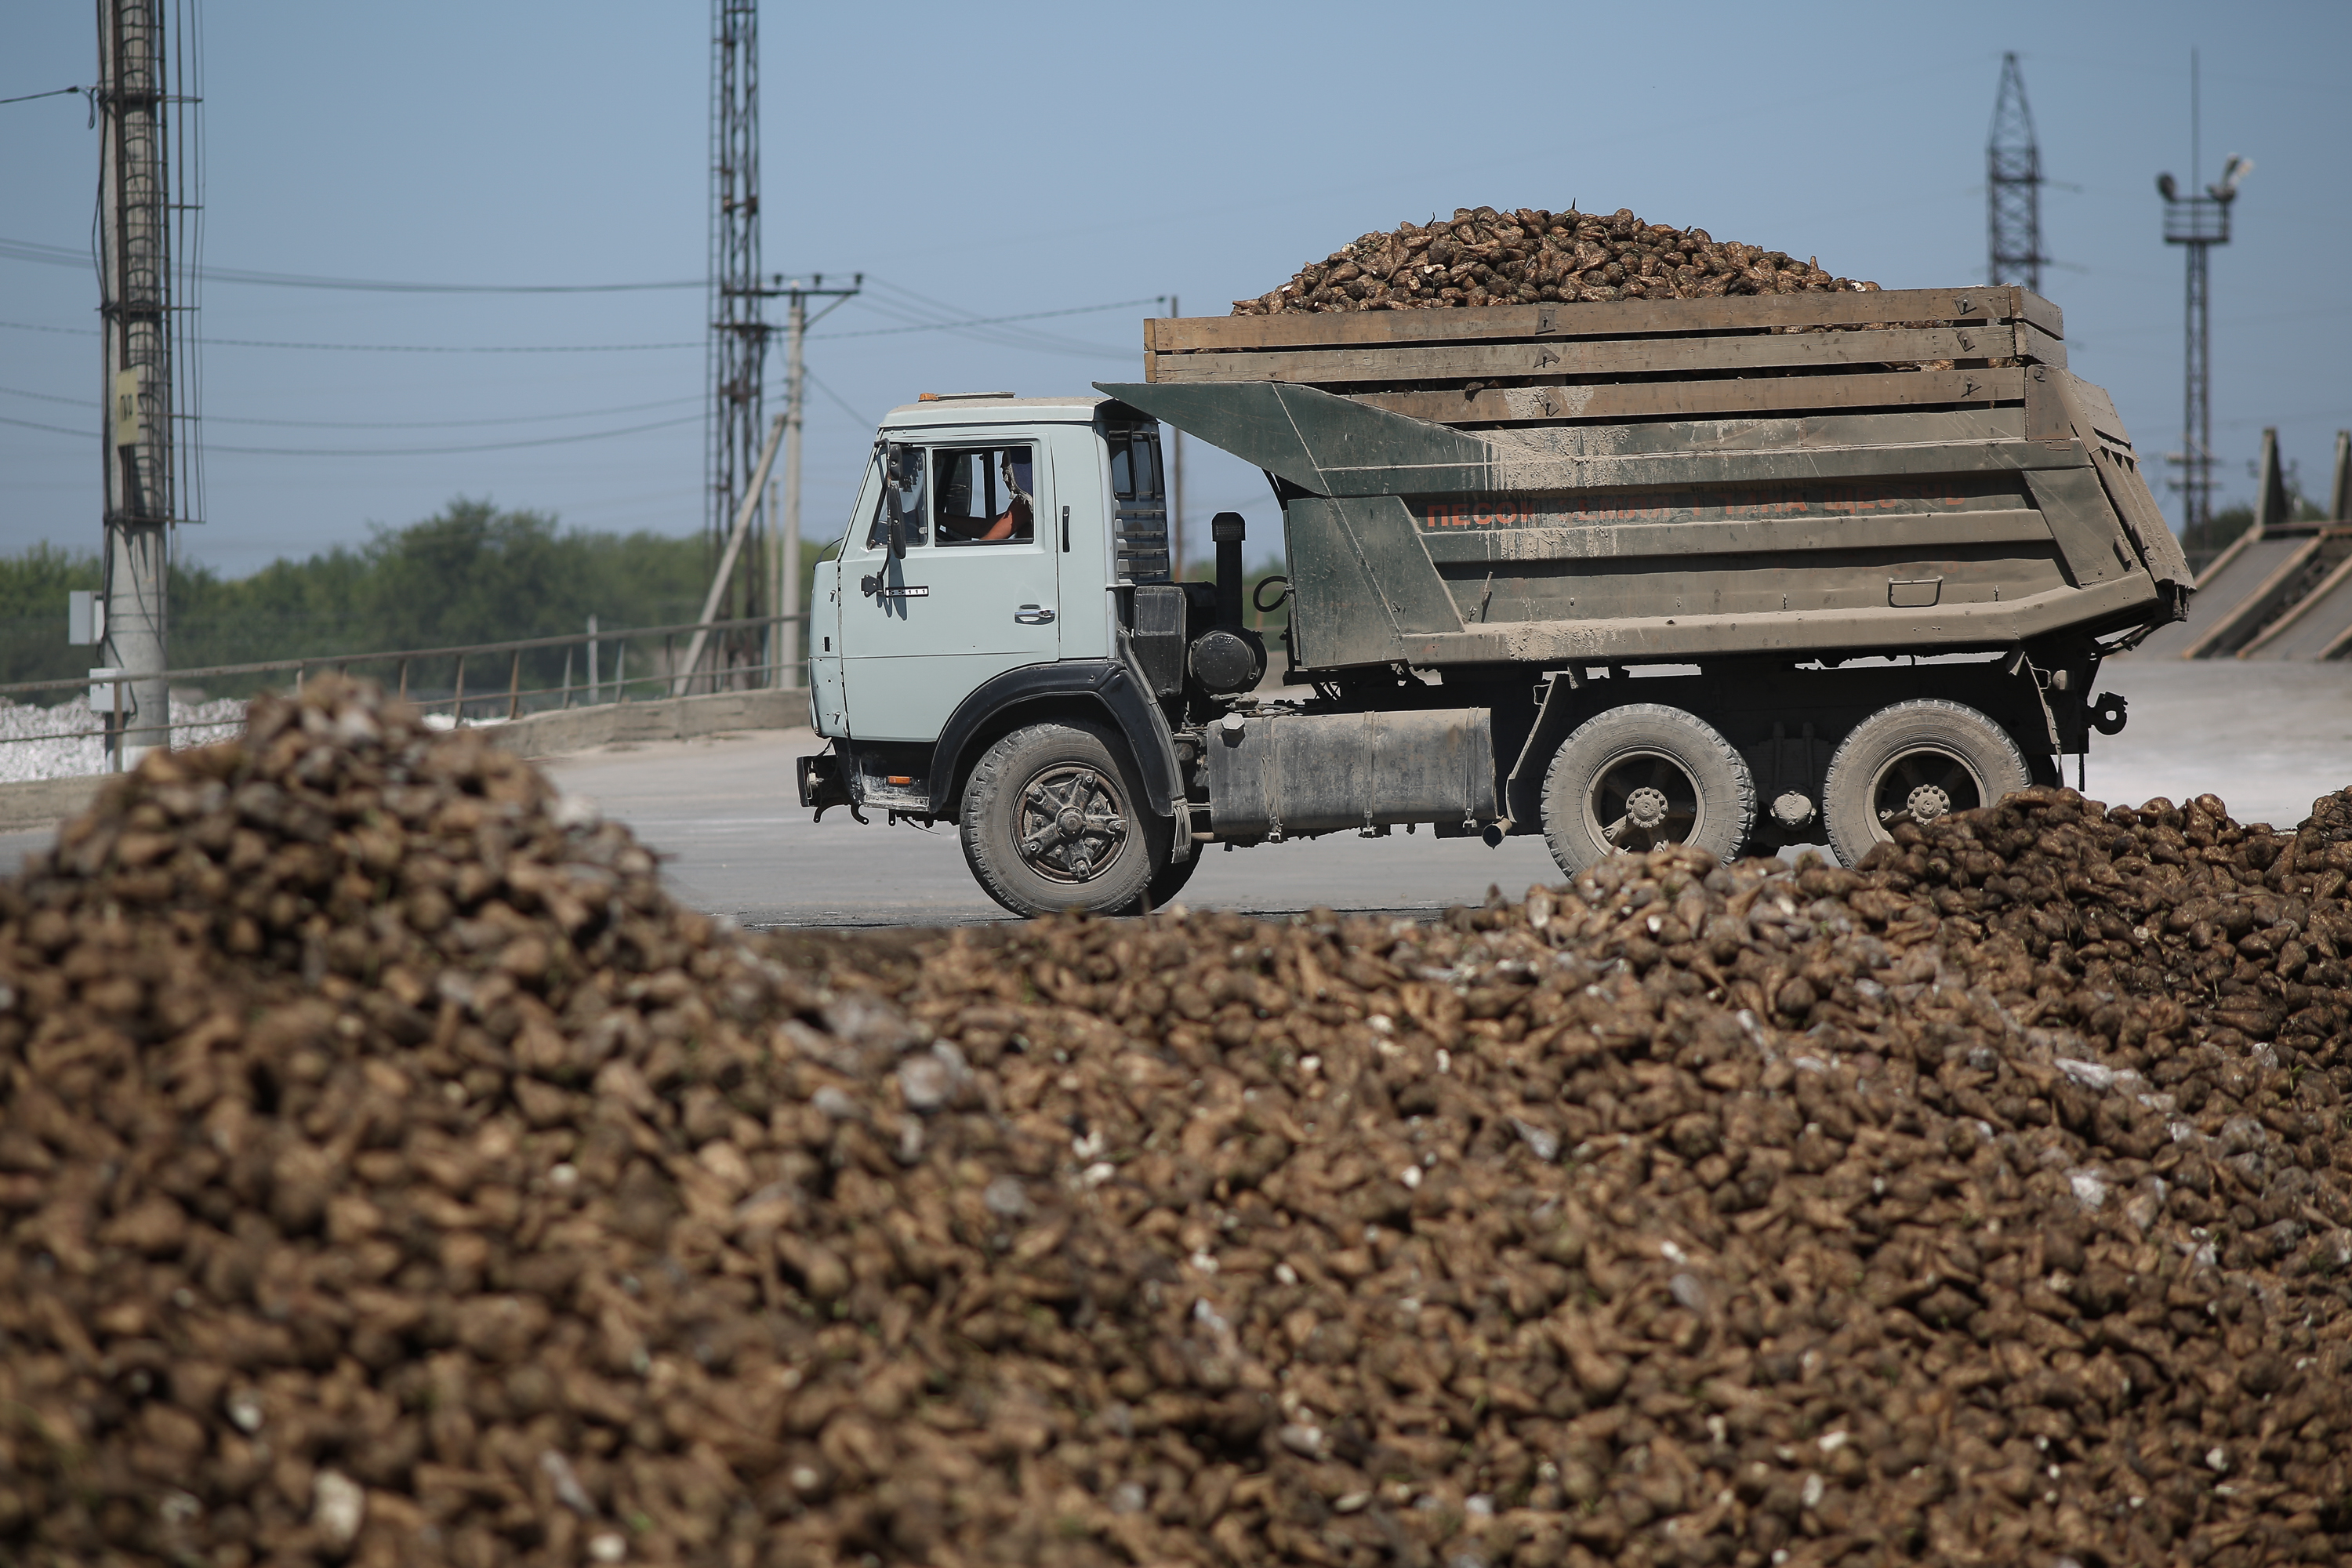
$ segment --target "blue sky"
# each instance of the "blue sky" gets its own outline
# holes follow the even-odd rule
[[[2049,174],[2043,224],[2074,369],[2110,389],[2143,452],[2170,450],[2180,422],[2181,255],[2162,246],[2156,173],[2189,173],[2188,51],[2203,48],[2206,178],[2231,151],[2257,160],[2215,269],[2216,431],[2225,501],[2251,494],[2248,467],[2269,424],[2322,500],[2334,430],[2352,425],[2352,296],[2338,280],[2352,229],[2339,71],[2352,47],[2352,8],[2339,5],[1346,5],[768,6],[761,15],[766,268],[868,276],[869,294],[830,318],[814,345],[804,513],[812,538],[836,535],[876,416],[922,390],[1069,391],[1139,371],[1141,305],[1043,320],[1008,336],[888,330],[916,320],[1066,310],[1176,294],[1187,314],[1218,312],[1365,231],[1475,204],[1615,209],[1780,248],[1895,288],[1984,279],[1983,146],[2004,48],[2020,51]],[[205,247],[212,267],[346,278],[496,284],[698,280],[708,267],[709,5],[411,0],[398,6],[213,1],[204,16]],[[188,556],[236,574],[424,517],[459,493],[549,510],[580,528],[689,532],[702,526],[703,297],[698,289],[528,297],[306,290],[210,281],[200,298],[209,339],[382,345],[691,345],[565,353],[424,353],[211,346],[204,352],[207,523],[182,541]],[[0,423],[0,552],[99,539],[98,351],[88,269],[0,257],[0,417],[89,432],[65,436]],[[0,238],[68,248],[87,245],[98,147],[78,99],[0,106]],[[0,20],[0,97],[89,81],[96,56],[89,6],[16,4]],[[1194,445],[1190,501],[1198,536],[1214,509],[1240,506],[1265,539],[1275,517],[1259,476]],[[475,452],[411,452],[562,435],[599,438]]]

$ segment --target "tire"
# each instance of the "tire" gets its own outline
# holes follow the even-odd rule
[[[1949,700],[1923,699],[1896,703],[1872,715],[1849,733],[1833,753],[1823,780],[1823,818],[1832,845],[1842,863],[1853,868],[1877,844],[1892,841],[1891,826],[1906,816],[1924,823],[1955,812],[1990,805],[2033,782],[2027,760],[2014,740],[1990,718],[1975,709]]]
[[[1659,704],[1630,703],[1596,715],[1571,733],[1548,766],[1541,795],[1542,831],[1562,871],[1572,876],[1613,853],[1685,842],[1728,860],[1748,842],[1756,816],[1756,785],[1746,761],[1711,725],[1688,711]]]
[[[968,865],[982,889],[1007,910],[1027,918],[1065,911],[1119,914],[1135,912],[1157,873],[1166,867],[1172,826],[1150,814],[1122,742],[1095,725],[1073,722],[1036,724],[1014,731],[992,745],[971,773],[962,795],[959,831]]]

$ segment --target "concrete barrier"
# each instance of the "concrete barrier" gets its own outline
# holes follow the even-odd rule
[[[719,693],[552,710],[481,728],[492,743],[530,759],[553,758],[621,742],[640,742],[685,739],[731,731],[789,729],[809,723],[808,696],[802,689]],[[0,833],[47,828],[86,809],[110,774],[0,784]]]
[[[492,743],[530,758],[562,756],[615,742],[677,740],[736,730],[771,730],[805,726],[809,721],[808,694],[804,689],[790,689],[709,694],[549,711],[484,728]]]

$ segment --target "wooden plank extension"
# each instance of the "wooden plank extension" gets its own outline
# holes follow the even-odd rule
[[[1264,351],[1287,348],[1349,347],[1542,338],[1614,337],[1706,332],[1753,332],[1809,326],[1877,326],[1916,321],[1965,324],[2023,321],[2053,338],[2063,339],[2062,312],[2047,300],[2012,286],[1582,303],[1559,302],[1453,309],[1288,313],[1268,316],[1151,319],[1146,321],[1145,351],[1151,354]]]
[[[1473,395],[1456,390],[1356,393],[1351,400],[1433,423],[1501,425],[1564,420],[1621,421],[1668,417],[1711,417],[1869,408],[1897,408],[2021,403],[2027,395],[2025,369],[1906,372],[1797,376],[1777,375],[1731,379],[1482,389]]]
[[[1548,339],[1496,343],[1380,346],[1199,354],[1147,354],[1146,380],[1171,384],[1280,382],[1316,384],[1486,380],[1536,376],[1601,377],[2019,357],[2055,343],[2027,326],[1995,323],[1987,326],[1744,336],[1587,341]]]

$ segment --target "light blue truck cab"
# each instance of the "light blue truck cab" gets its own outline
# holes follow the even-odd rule
[[[1190,821],[1166,698],[1182,686],[1147,670],[1134,640],[1139,598],[1148,655],[1178,652],[1186,617],[1214,614],[1213,591],[1172,584],[1158,423],[1107,397],[1027,398],[978,395],[932,396],[892,410],[880,428],[840,550],[818,567],[812,599],[810,684],[813,722],[831,745],[802,765],[803,803],[918,821],[956,821],[975,878],[998,900],[1024,914],[1072,907],[1118,910],[1164,900],[1191,870]],[[1263,674],[1262,652],[1246,679]]]

